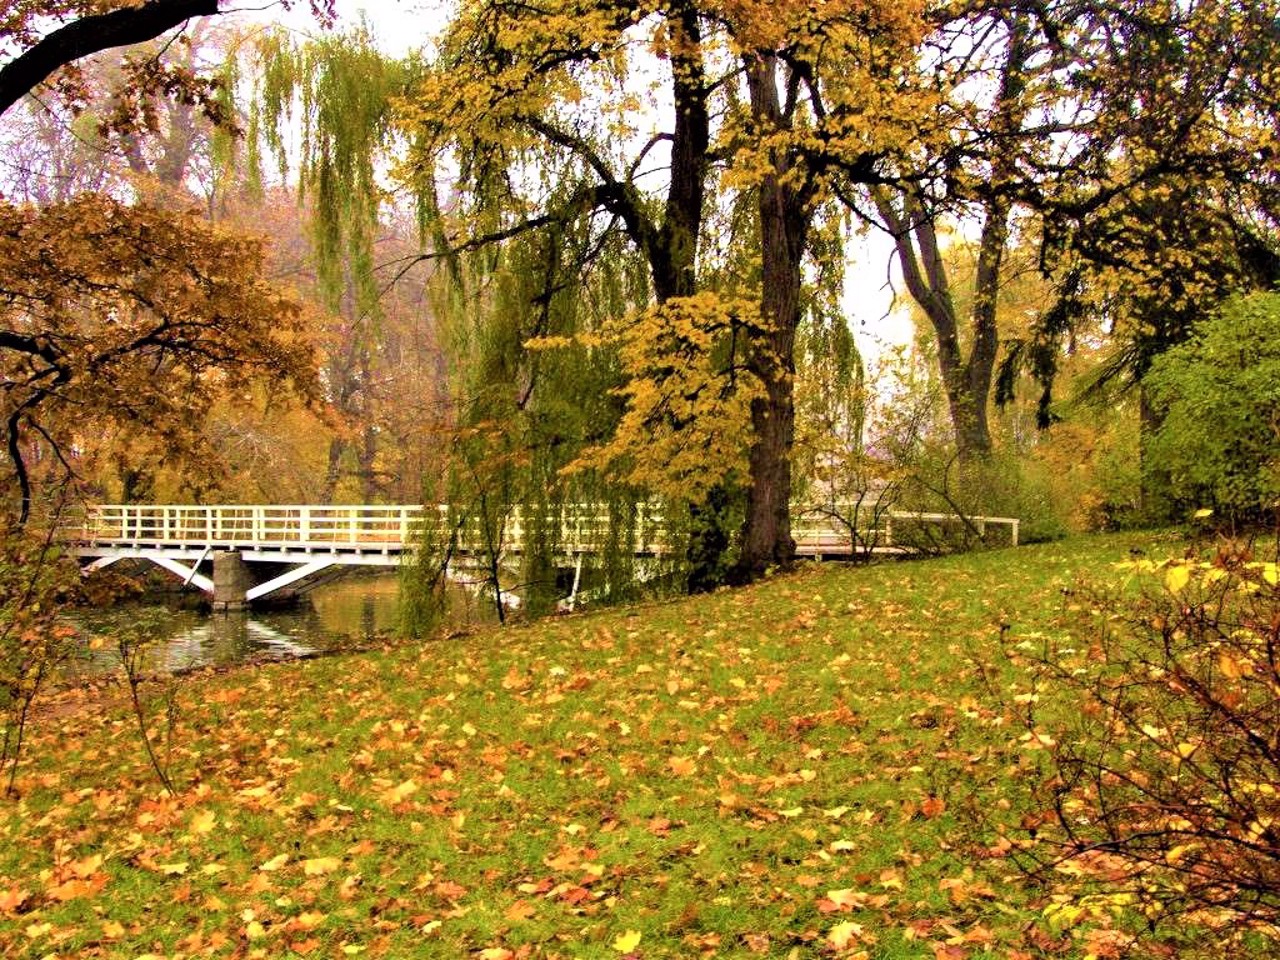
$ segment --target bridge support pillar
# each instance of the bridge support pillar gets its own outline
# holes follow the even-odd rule
[[[218,551],[213,553],[213,608],[218,611],[237,611],[245,609],[248,604],[246,594],[255,584],[246,563],[237,551]]]

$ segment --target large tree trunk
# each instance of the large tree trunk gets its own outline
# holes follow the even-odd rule
[[[807,188],[790,180],[790,159],[781,153],[773,158],[773,169],[764,176],[758,190],[762,264],[762,320],[766,328],[751,345],[750,366],[763,382],[766,393],[752,404],[753,439],[749,459],[750,483],[739,558],[731,579],[741,584],[760,577],[770,565],[787,569],[794,560],[795,546],[790,527],[791,453],[794,436],[794,343],[801,316],[802,263],[809,221]],[[758,55],[748,60],[746,70],[753,115],[762,131],[777,130],[785,124],[776,84],[776,61],[772,56]]]
[[[697,250],[703,217],[710,136],[710,120],[707,103],[707,88],[701,54],[701,31],[696,10],[688,4],[669,13],[672,42],[672,70],[675,117],[671,147],[671,176],[661,225],[646,247],[657,302],[662,303],[674,298],[691,296],[697,292]],[[716,486],[703,502],[689,505],[689,539],[686,551],[686,588],[689,593],[705,592],[719,586],[724,580],[724,556],[731,542],[726,520],[731,499],[728,489]]]
[[[908,291],[932,325],[937,341],[939,371],[948,402],[959,462],[964,465],[984,462],[993,452],[988,413],[998,346],[997,308],[1003,258],[1009,234],[1010,200],[998,188],[1018,178],[1017,157],[1011,148],[996,149],[991,160],[990,193],[983,198],[984,214],[975,276],[973,305],[968,320],[971,341],[967,358],[960,340],[960,323],[937,234],[936,214],[926,209],[919,196],[906,193],[897,201],[884,189],[873,190],[874,203],[894,239],[897,257]],[[1012,20],[992,124],[995,133],[1012,143],[1020,134],[1026,115],[1024,68],[1032,53],[1026,19],[1020,16]]]

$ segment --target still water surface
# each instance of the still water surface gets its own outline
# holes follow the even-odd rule
[[[206,666],[224,666],[260,659],[292,658],[346,648],[396,634],[399,621],[399,579],[394,572],[386,575],[353,577],[323,584],[302,597],[297,605],[281,609],[218,614],[181,610],[162,604],[126,604],[114,609],[83,612],[73,619],[87,640],[95,636],[105,639],[101,649],[86,652],[74,670],[93,674],[115,669],[120,661],[111,638],[120,634],[146,636],[145,670],[175,672]],[[481,616],[464,595],[457,598],[464,607],[456,612],[460,618]]]

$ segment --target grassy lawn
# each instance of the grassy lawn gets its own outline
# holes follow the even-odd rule
[[[172,743],[172,773],[181,793],[167,798],[147,766],[127,704],[119,696],[66,694],[44,705],[19,779],[20,801],[0,801],[0,954],[7,957],[286,956],[445,957],[1020,957],[1084,952],[1070,937],[1038,922],[1047,898],[1002,855],[997,823],[1018,824],[1037,745],[1011,715],[1020,675],[1001,650],[1054,626],[1081,575],[1107,576],[1135,543],[1156,554],[1180,549],[1147,537],[1115,536],[871,568],[812,567],[747,590],[556,620],[378,652],[184,678],[178,687],[179,722]]]

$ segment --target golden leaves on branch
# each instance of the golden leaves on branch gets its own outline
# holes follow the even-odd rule
[[[262,273],[266,242],[230,232],[191,213],[175,213],[144,205],[130,206],[104,196],[83,196],[70,202],[37,209],[0,203],[0,285],[7,293],[0,330],[0,373],[11,386],[0,404],[2,418],[23,417],[22,427],[41,431],[47,441],[64,450],[75,446],[89,454],[114,429],[146,432],[166,446],[168,459],[179,460],[205,450],[200,430],[204,416],[218,398],[262,380],[286,384],[308,398],[317,392],[312,353],[304,339],[300,306],[267,282]]]
[[[750,439],[750,405],[764,390],[760,378],[744,365],[749,342],[763,330],[756,301],[706,292],[689,297],[675,298],[617,323],[609,333],[616,339],[627,383],[617,390],[627,406],[612,440],[589,450],[567,468],[570,473],[586,469],[602,470],[629,484],[676,502],[699,502],[710,489],[735,474],[745,475]]]

